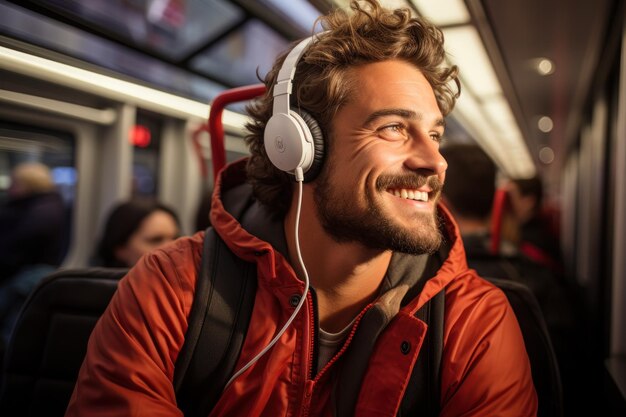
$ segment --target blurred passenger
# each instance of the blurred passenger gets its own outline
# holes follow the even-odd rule
[[[62,260],[62,254],[65,230],[66,209],[60,194],[56,189],[50,171],[47,166],[36,162],[26,162],[16,166],[12,173],[11,183],[8,193],[9,197],[5,204],[0,208],[0,282],[3,282],[17,273],[25,267],[36,265],[47,265],[53,267],[59,266]]]
[[[559,297],[556,278],[549,269],[535,264],[518,251],[512,242],[502,241],[498,253],[491,253],[491,218],[496,186],[497,167],[487,154],[478,145],[464,144],[451,144],[441,149],[441,153],[448,162],[448,167],[443,195],[459,226],[465,247],[468,265],[478,271],[481,276],[510,279],[521,282],[528,286],[534,294],[545,312],[547,323],[562,320],[558,317],[550,317],[550,309],[561,308],[552,304],[553,297]]]
[[[442,154],[449,164],[443,191],[444,199],[454,216],[460,229],[466,252],[468,265],[476,270],[481,276],[514,280],[526,284],[535,296],[541,308],[560,367],[566,400],[569,405],[577,394],[576,369],[585,369],[578,361],[581,349],[574,346],[578,343],[575,332],[577,321],[570,291],[560,277],[549,268],[535,262],[520,252],[512,242],[502,241],[499,253],[493,254],[490,250],[492,237],[490,233],[492,209],[496,185],[496,166],[487,154],[477,145],[453,144],[440,149]]]
[[[501,243],[501,253],[492,255],[491,248],[491,217],[496,187],[497,167],[491,159],[479,146],[470,144],[451,144],[441,148],[441,153],[448,163],[445,185],[443,189],[443,199],[453,214],[458,225],[462,236],[469,266],[477,270],[481,276],[501,278],[513,277],[517,280],[521,281],[517,268],[513,263],[511,258],[515,254],[515,250],[511,242],[505,241]]]
[[[351,11],[337,9],[321,19],[326,31],[308,39],[286,60],[285,53],[276,59],[265,80],[267,92],[251,104],[248,143],[252,156],[225,166],[217,180],[210,222],[233,256],[255,265],[258,287],[238,362],[241,372],[222,393],[211,416],[280,416],[284,415],[337,416],[441,414],[436,409],[425,410],[429,402],[447,416],[535,417],[537,398],[520,328],[505,295],[467,268],[462,242],[449,212],[438,203],[447,164],[438,151],[446,116],[452,109],[460,86],[456,68],[447,65],[442,32],[407,8],[391,10],[373,0],[351,3]],[[182,415],[174,394],[174,370],[186,336],[205,235],[201,232],[143,258],[120,283],[111,303],[94,328],[66,416],[135,414],[140,403],[142,415]],[[445,315],[433,315],[430,327],[413,315],[438,294],[445,294]],[[440,371],[441,381],[429,390],[411,377],[416,362]],[[424,351],[429,329],[442,328],[442,361]],[[309,139],[294,137],[293,132],[311,131]],[[245,279],[235,271],[221,279]],[[292,156],[304,146],[309,157]],[[282,75],[295,73],[293,83]],[[278,154],[287,156],[283,165]]]
[[[175,212],[170,208],[160,203],[150,200],[134,199],[118,205],[112,210],[105,224],[102,238],[97,249],[96,264],[107,267],[132,267],[140,258],[143,254],[177,238],[180,233],[179,221]]]
[[[556,306],[567,305],[570,311],[568,321],[560,314],[561,322],[549,323],[554,343],[560,362],[564,385],[566,404],[566,415],[583,415],[595,411],[590,408],[588,397],[597,398],[599,386],[589,387],[589,381],[598,380],[598,370],[594,368],[595,358],[598,357],[599,341],[594,339],[595,333],[589,330],[591,318],[583,306],[580,290],[576,282],[564,276],[558,229],[555,219],[559,217],[544,202],[544,191],[541,177],[537,176],[527,179],[514,179],[507,184],[512,210],[519,224],[519,251],[534,263],[550,270],[559,283],[559,298],[554,297],[548,302]],[[581,343],[582,338],[587,340]]]
[[[532,260],[551,269],[556,273],[562,273],[560,245],[558,238],[558,233],[554,225],[554,221],[547,216],[543,209],[543,183],[539,176],[527,179],[514,179],[507,184],[507,188],[513,213],[519,224],[519,250]]]
[[[3,352],[3,345],[7,342],[20,309],[29,294],[41,279],[56,269],[62,261],[66,229],[66,209],[61,196],[57,191],[48,167],[38,162],[26,162],[16,166],[12,173],[11,183],[8,194],[9,198],[0,209],[0,349]]]

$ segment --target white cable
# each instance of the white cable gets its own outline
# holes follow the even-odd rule
[[[294,311],[285,324],[268,345],[243,367],[232,376],[225,386],[224,390],[239,376],[244,372],[263,356],[278,340],[290,325],[300,310],[306,300],[306,298],[309,288],[309,276],[302,257],[299,241],[299,228],[301,209],[303,190],[303,172],[301,166],[295,169],[295,176],[298,183],[298,196],[295,229],[295,240],[297,256],[304,275],[305,285],[304,291]]]

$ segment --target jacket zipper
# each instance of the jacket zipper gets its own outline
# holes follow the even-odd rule
[[[350,332],[343,345],[340,349],[316,376],[315,380],[317,381],[326,370],[334,363],[339,359],[348,348],[352,340],[360,322],[362,318],[367,311],[374,306],[374,303],[370,303],[370,304],[366,306],[356,318]]]
[[[308,365],[307,377],[304,384],[305,405],[303,408],[301,416],[308,417],[310,410],[310,406],[313,387],[311,385],[311,392],[309,392],[309,381],[311,381],[313,377],[314,358],[315,340],[316,336],[315,315],[316,317],[312,293],[310,291],[307,295],[307,299],[309,311],[309,342]]]

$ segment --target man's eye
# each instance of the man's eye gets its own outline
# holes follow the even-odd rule
[[[431,133],[430,136],[433,141],[440,143],[442,143],[444,139],[442,134],[436,133]]]
[[[403,138],[406,137],[406,128],[403,124],[397,123],[386,125],[378,129],[379,134],[382,138],[387,139],[395,139],[401,137]]]
[[[386,130],[391,131],[398,132],[404,129],[404,126],[400,124],[391,124],[393,125],[388,125],[381,128],[381,130]]]

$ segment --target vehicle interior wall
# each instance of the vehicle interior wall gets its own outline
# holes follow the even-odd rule
[[[626,55],[623,8],[623,4],[612,22],[602,54],[603,59],[596,72],[593,84],[589,92],[577,141],[570,147],[566,164],[561,174],[563,215],[562,220],[562,237],[566,277],[574,281],[578,289],[579,307],[585,320],[587,343],[593,351],[592,360],[599,362],[603,367],[606,358],[607,380],[619,388],[603,390],[603,395],[614,394],[618,396],[609,400],[623,407],[626,396],[626,366],[623,359],[626,354],[626,326],[624,306],[626,298],[625,258],[626,248],[626,190],[624,183],[626,168]]]
[[[196,158],[189,143],[189,130],[202,121],[182,120],[139,109],[135,105],[108,100],[101,97],[22,75],[4,71],[0,89],[21,94],[16,100],[7,101],[6,96],[0,102],[0,117],[25,127],[24,136],[42,129],[55,129],[66,133],[75,139],[73,166],[76,188],[66,201],[72,210],[70,247],[63,265],[70,266],[85,266],[89,264],[103,222],[110,208],[117,202],[131,197],[141,181],[153,183],[146,195],[160,198],[182,213],[184,234],[192,232],[190,213],[194,211],[199,198],[191,195],[199,189],[192,183],[198,180]],[[130,142],[129,133],[134,126],[142,123],[146,126],[146,119],[150,119],[160,149],[149,150]],[[109,123],[97,123],[83,118],[80,113],[59,114],[58,108],[68,103],[82,106],[80,110],[112,110],[115,116]],[[25,151],[23,159],[40,160],[39,154]],[[46,103],[49,108],[35,107],[39,99],[54,100]],[[138,167],[148,171],[147,166],[151,168],[147,180]],[[176,195],[177,190],[191,190],[189,195]],[[15,143],[20,138],[8,138]],[[7,166],[4,174],[8,173],[11,167]],[[179,187],[183,183],[190,187]],[[8,151],[0,149],[0,154]]]
[[[70,247],[63,265],[70,267],[86,266],[91,262],[96,243],[109,210],[118,202],[136,196],[155,198],[170,206],[179,214],[182,234],[195,233],[197,211],[203,196],[212,190],[213,180],[211,172],[204,178],[200,173],[200,160],[210,168],[211,164],[210,142],[207,134],[203,139],[201,160],[191,141],[193,135],[206,121],[195,117],[181,118],[129,103],[120,102],[95,94],[22,74],[2,70],[0,90],[7,92],[0,101],[0,118],[21,123],[29,131],[40,129],[58,129],[75,138],[74,164],[75,188],[68,204],[72,210]],[[248,152],[240,134],[227,127],[225,142],[229,162],[245,156]],[[149,136],[146,143],[134,133],[139,128],[147,131]],[[99,111],[113,116],[104,120],[91,116]],[[7,186],[10,166],[3,170]],[[26,157],[37,160],[38,156],[33,154]]]

